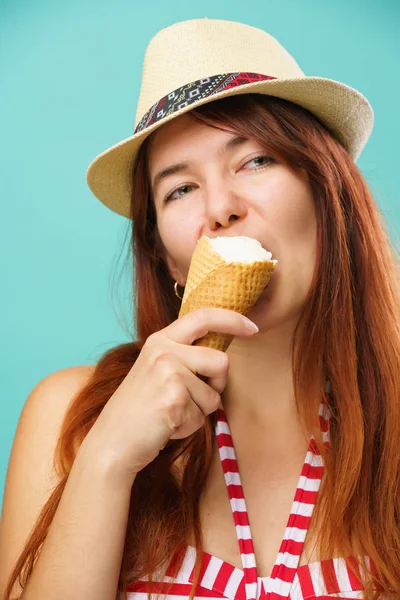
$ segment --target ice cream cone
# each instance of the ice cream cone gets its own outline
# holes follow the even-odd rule
[[[256,302],[268,283],[277,262],[271,259],[271,254],[265,251],[257,240],[243,236],[211,239],[203,235],[198,242],[192,257],[179,315],[181,317],[201,307],[213,307],[229,309],[245,315]],[[219,350],[226,351],[233,339],[234,335],[215,332],[209,332],[203,337],[195,341],[194,345],[205,346]],[[227,259],[233,256],[236,260]],[[221,253],[217,249],[224,249]]]

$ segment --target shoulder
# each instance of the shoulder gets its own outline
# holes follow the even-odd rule
[[[65,368],[54,372],[45,377],[37,383],[30,393],[23,407],[21,414],[22,419],[27,413],[39,408],[46,404],[46,408],[51,408],[56,412],[63,412],[63,409],[67,408],[75,395],[76,395],[89,379],[94,371],[96,365],[84,365]]]
[[[27,426],[45,412],[46,418],[43,422],[43,431],[53,435],[55,425],[60,425],[70,405],[73,401],[75,397],[89,380],[95,369],[95,365],[85,365],[65,368],[48,375],[38,382],[32,390],[25,403],[21,413],[19,425],[23,425]]]
[[[88,381],[95,369],[94,364],[67,368],[51,373],[38,382],[28,395],[20,414],[8,464],[0,525],[0,598],[4,590],[5,582],[11,572],[11,567],[21,552],[30,532],[38,517],[41,510],[59,481],[53,467],[54,453],[65,414],[74,398]]]
[[[19,418],[10,459],[11,462],[19,453],[34,450],[39,438],[43,451],[51,451],[55,449],[55,444],[65,415],[71,403],[87,382],[95,370],[95,365],[86,365],[65,368],[48,375],[38,382],[30,393],[25,402]]]

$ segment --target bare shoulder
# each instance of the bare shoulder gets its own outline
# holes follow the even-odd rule
[[[24,404],[18,422],[9,460],[5,485],[0,528],[0,597],[3,596],[6,581],[11,573],[11,568],[19,555],[39,514],[59,480],[53,468],[54,453],[64,416],[74,398],[88,381],[95,368],[93,364],[62,369],[52,373],[40,380],[31,391]]]
[[[52,373],[40,380],[30,393],[23,407],[18,425],[19,426],[37,416],[37,411],[41,412],[44,409],[49,412],[50,419],[44,421],[43,426],[52,425],[52,418],[63,418],[70,404],[76,395],[86,383],[94,371],[95,365],[84,365],[82,366],[69,367]]]

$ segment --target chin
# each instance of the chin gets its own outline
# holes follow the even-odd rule
[[[260,327],[260,324],[270,320],[270,315],[276,311],[273,305],[275,303],[269,296],[268,292],[268,288],[266,288],[252,308],[249,311],[246,316],[253,321]]]
[[[278,330],[289,325],[289,323],[293,323],[293,311],[287,310],[282,310],[282,307],[273,306],[269,306],[268,303],[261,303],[254,306],[246,316],[254,322],[259,328],[261,334],[269,331]],[[257,342],[257,334],[253,339]]]

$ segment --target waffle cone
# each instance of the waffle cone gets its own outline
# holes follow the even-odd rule
[[[179,315],[181,317],[201,307],[214,307],[228,309],[246,315],[264,290],[274,270],[276,261],[272,260],[263,260],[246,263],[237,262],[227,263],[212,247],[207,237],[202,237],[197,244],[191,262]],[[234,335],[215,332],[209,332],[203,337],[195,341],[194,345],[205,346],[219,350],[226,351],[233,339]]]

